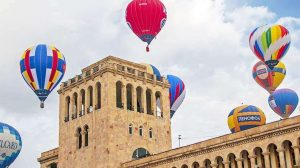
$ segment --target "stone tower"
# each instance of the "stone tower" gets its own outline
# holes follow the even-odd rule
[[[168,98],[169,94],[168,90],[169,85],[165,78],[158,78],[154,75],[148,72],[146,66],[117,58],[112,56],[108,56],[102,60],[87,67],[82,70],[82,74],[70,79],[62,84],[58,92],[60,97],[59,104],[59,139],[58,158],[58,168],[113,168],[120,167],[120,164],[131,160],[166,151],[171,149],[170,107]]]

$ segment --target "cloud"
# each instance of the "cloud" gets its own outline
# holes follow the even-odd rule
[[[293,43],[284,61],[288,69],[287,76],[282,86],[294,89],[300,93],[296,86],[300,79],[297,67],[300,60],[299,38],[299,18],[279,18],[279,15],[271,11],[266,7],[236,6],[232,11],[226,8],[230,2],[221,0],[163,0],[168,12],[168,20],[164,28],[150,46],[151,53],[144,52],[146,44],[141,42],[128,28],[124,19],[125,8],[129,0],[123,1],[102,1],[88,0],[83,2],[68,0],[64,1],[52,0],[39,1],[35,0],[17,1],[12,5],[7,1],[1,1],[0,10],[0,19],[3,26],[0,27],[1,68],[0,73],[2,79],[0,91],[3,96],[0,97],[0,111],[1,121],[11,124],[19,130],[23,138],[24,146],[20,156],[11,167],[40,167],[36,160],[42,151],[54,148],[58,145],[58,94],[54,91],[47,100],[45,110],[39,109],[39,101],[24,82],[19,72],[19,60],[24,50],[37,43],[53,44],[63,52],[67,61],[67,70],[64,81],[80,73],[81,69],[111,54],[132,61],[150,63],[157,66],[164,75],[169,74],[177,75],[185,81],[187,89],[186,99],[172,120],[173,147],[177,147],[177,135],[182,133],[182,144],[184,145],[219,135],[229,133],[227,126],[227,115],[235,107],[242,103],[256,105],[262,108],[266,113],[268,122],[280,119],[269,108],[267,102],[268,95],[252,78],[252,66],[258,61],[248,46],[249,33],[257,26],[267,23],[274,23],[278,22],[288,26],[292,33]]]

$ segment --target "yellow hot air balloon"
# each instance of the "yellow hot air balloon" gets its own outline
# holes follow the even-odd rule
[[[279,85],[281,84],[285,77],[286,73],[286,69],[284,63],[280,62],[271,70],[264,62],[260,61],[254,65],[253,70],[253,77],[256,82],[270,93],[274,92]]]

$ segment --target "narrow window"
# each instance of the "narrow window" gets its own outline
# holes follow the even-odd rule
[[[123,108],[122,95],[122,84],[120,81],[116,83],[116,106],[119,108]]]
[[[140,87],[139,86],[136,90],[137,95],[136,99],[137,97],[137,112],[143,113],[141,112],[143,112],[142,103],[142,88]]]
[[[97,94],[97,102],[96,109],[100,109],[101,107],[101,84],[99,83],[96,84]]]
[[[92,112],[93,110],[93,88],[91,86],[88,88],[89,98],[89,103],[88,112]]]
[[[152,108],[152,102],[151,98],[152,100],[151,90],[147,89],[146,93],[146,97],[147,109],[147,114],[153,115]]]
[[[154,129],[150,128],[149,131],[149,137],[152,138],[153,136],[153,131],[152,130]]]
[[[129,124],[129,134],[132,135],[133,133],[133,128],[132,124]]]
[[[158,117],[163,117],[162,107],[162,103],[161,96],[160,92],[156,92],[155,96],[156,102],[156,112]]]
[[[147,149],[141,148],[136,149],[133,153],[132,158],[134,159],[138,159],[142,158],[147,157],[150,155],[149,151],[145,150]]]
[[[133,110],[133,105],[132,100],[133,96],[132,91],[132,85],[131,84],[127,84],[126,88],[127,98],[127,110]]]
[[[82,147],[82,132],[81,128],[78,128],[77,131],[77,135],[78,139],[77,144],[78,142],[78,149],[81,149]]]
[[[85,146],[88,146],[89,142],[89,127],[87,125],[84,127],[85,141]]]
[[[78,95],[79,94],[75,93],[73,95],[73,104],[72,119],[73,119],[77,118],[77,114],[78,104]]]
[[[143,136],[143,127],[141,125],[139,128],[139,135],[142,136]]]
[[[47,167],[52,168],[57,168],[57,163],[52,163]]]
[[[80,116],[84,115],[85,111],[85,90],[82,89],[80,92],[81,98],[81,104],[79,116]]]
[[[63,121],[68,122],[69,121],[70,111],[70,98],[68,95],[65,100],[66,104],[65,102],[66,109],[65,116],[65,120]]]

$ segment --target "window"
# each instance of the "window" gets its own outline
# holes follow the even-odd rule
[[[129,124],[129,130],[128,130],[130,135],[134,134],[133,133],[133,128],[132,124]]]
[[[194,162],[192,165],[192,168],[200,168],[200,164],[198,162]]]
[[[122,95],[122,84],[119,80],[116,84],[116,106],[119,108],[123,108]]]
[[[77,117],[77,109],[78,105],[77,107],[78,103],[78,95],[79,94],[75,93],[73,95],[73,104],[72,119],[78,118]]]
[[[80,102],[81,100],[81,105],[79,115],[80,116],[84,115],[85,107],[85,90],[82,89],[80,92],[81,99]]]
[[[89,101],[87,113],[88,111],[88,113],[93,111],[93,90],[92,86],[89,86],[88,91],[89,97],[88,95]]]
[[[181,168],[188,168],[188,167],[185,163],[184,166],[183,164]]]
[[[139,128],[139,135],[142,136],[143,136],[143,127],[141,125]]]
[[[136,91],[137,95],[137,101],[136,99],[137,103],[137,112],[143,113],[141,112],[143,112],[142,97],[142,88],[141,87],[137,87]]]
[[[146,149],[142,148],[140,148],[136,149],[133,153],[132,158],[134,159],[138,159],[146,157],[150,155],[150,154]]]
[[[77,143],[78,149],[81,149],[82,147],[82,132],[81,128],[78,128],[77,131],[77,138],[78,138],[77,142],[78,144]]]
[[[87,125],[85,126],[84,127],[85,140],[85,144],[83,145],[88,146],[89,142],[89,127]]]
[[[147,109],[147,114],[153,115],[152,108],[152,102],[151,98],[152,100],[151,90],[147,89],[146,93],[146,97]]]
[[[150,128],[149,131],[149,138],[152,138],[153,136],[153,131],[152,130],[154,129]]]
[[[47,167],[52,168],[57,168],[57,163],[52,163]]]
[[[156,92],[155,94],[156,106],[156,115],[159,117],[163,117],[162,107],[162,103],[161,94],[160,92]]]
[[[66,109],[65,116],[65,121],[64,119],[65,122],[69,121],[70,111],[70,98],[68,95],[65,100],[65,105]]]
[[[127,84],[126,88],[127,102],[127,110],[133,110],[133,103],[132,98],[133,100],[133,94],[132,85],[131,84]]]
[[[95,108],[96,110],[101,108],[101,84],[98,82],[96,85],[97,100],[97,104]]]

